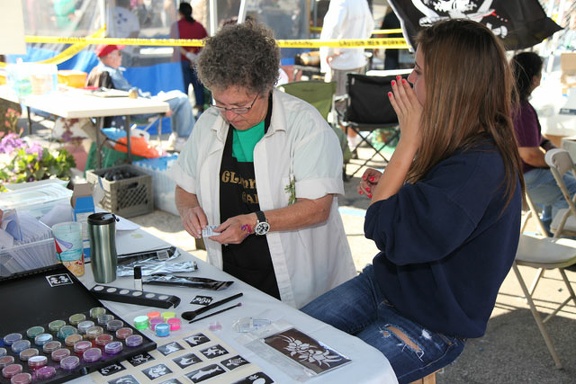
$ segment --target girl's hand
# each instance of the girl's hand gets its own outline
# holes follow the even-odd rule
[[[419,147],[421,141],[420,126],[423,107],[417,98],[416,94],[406,79],[404,79],[400,76],[397,76],[396,80],[391,82],[392,87],[392,91],[388,94],[391,104],[395,111],[398,117],[401,134],[401,138]]]
[[[372,194],[382,175],[382,173],[372,168],[368,168],[364,173],[358,186],[357,190],[360,195],[365,195],[369,198],[372,198]]]
[[[220,234],[208,238],[224,245],[233,244],[241,244],[249,235],[253,233],[253,229],[252,226],[255,222],[254,214],[247,214],[245,215],[239,215],[230,218],[216,228],[214,228],[214,232],[218,232]]]

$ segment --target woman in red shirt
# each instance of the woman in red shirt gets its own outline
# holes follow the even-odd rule
[[[199,47],[175,47],[173,60],[181,62],[184,85],[184,92],[188,93],[189,84],[193,85],[195,100],[195,107],[199,113],[203,112],[204,106],[204,88],[202,84],[198,79],[195,67],[196,59],[200,49]],[[192,16],[192,8],[190,4],[182,2],[179,6],[179,20],[171,26],[170,34],[171,38],[178,39],[203,39],[208,36],[207,32],[203,25],[197,21]]]

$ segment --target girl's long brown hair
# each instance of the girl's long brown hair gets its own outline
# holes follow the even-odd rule
[[[483,137],[491,137],[502,156],[505,168],[506,200],[512,199],[519,177],[524,191],[520,159],[514,134],[512,118],[512,101],[513,79],[502,44],[487,27],[479,23],[463,19],[442,22],[422,30],[417,37],[418,49],[424,56],[424,75],[426,86],[426,101],[421,121],[422,144],[408,173],[408,182],[417,182],[437,163],[453,154],[456,150],[472,146]]]

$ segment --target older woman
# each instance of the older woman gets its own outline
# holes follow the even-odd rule
[[[212,92],[214,103],[199,119],[191,136],[172,170],[176,183],[176,202],[185,230],[197,239],[207,225],[216,225],[216,234],[205,239],[209,261],[230,274],[291,305],[300,307],[329,289],[353,277],[355,270],[342,222],[337,209],[337,194],[343,194],[342,169],[342,156],[336,135],[314,107],[298,99],[273,89],[278,77],[279,51],[271,32],[265,27],[254,22],[224,26],[220,32],[208,40],[198,60],[198,74],[204,85]]]

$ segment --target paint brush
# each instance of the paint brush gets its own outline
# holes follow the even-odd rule
[[[239,307],[243,304],[241,303],[237,303],[237,304],[223,309],[210,314],[200,318],[196,318],[192,320],[189,321],[189,323],[191,323],[205,319],[221,313],[237,307]]]

